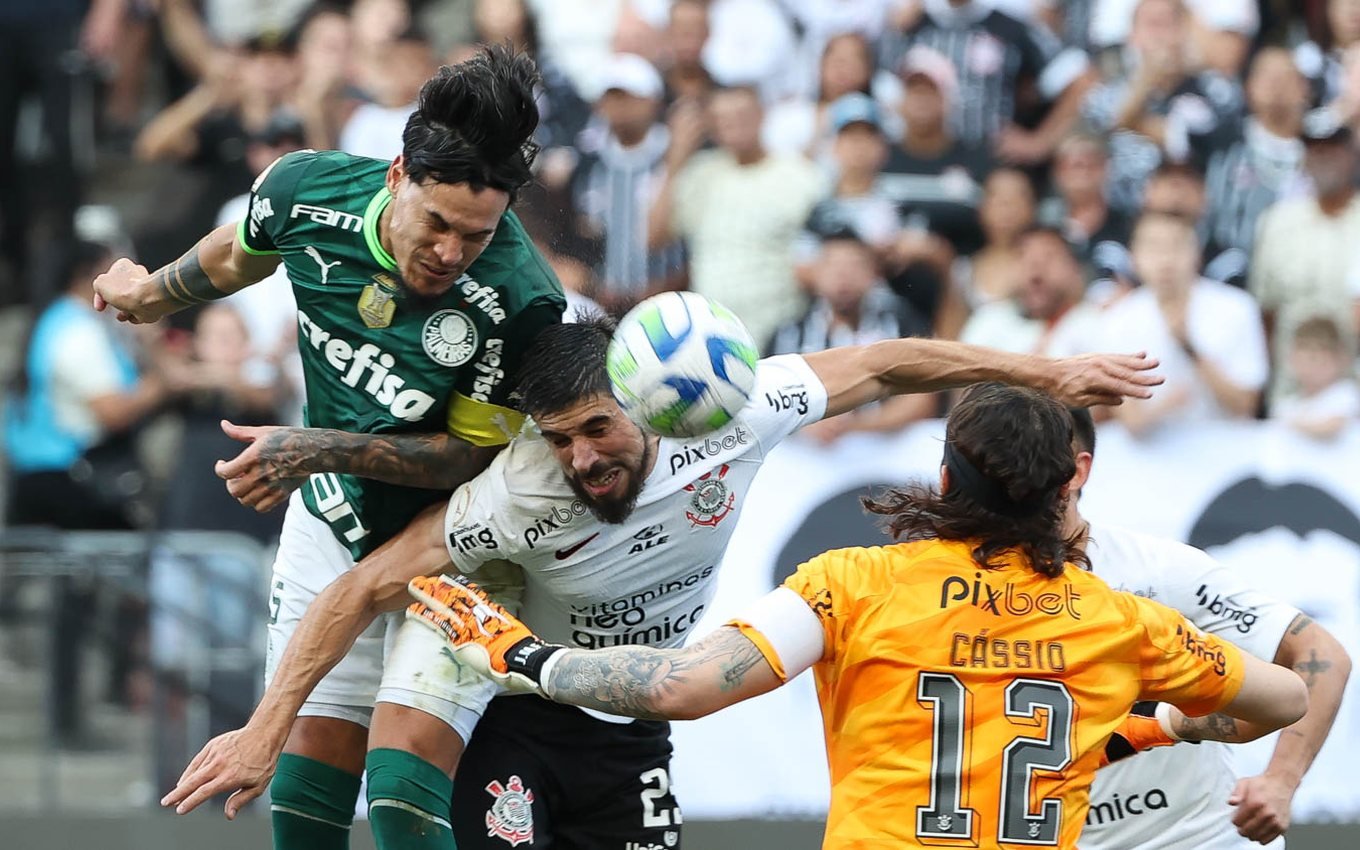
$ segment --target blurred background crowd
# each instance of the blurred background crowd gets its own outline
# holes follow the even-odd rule
[[[235,508],[211,468],[240,449],[217,425],[300,422],[294,310],[283,274],[226,301],[153,327],[117,327],[89,307],[90,280],[121,254],[153,269],[174,259],[216,224],[242,218],[248,185],[279,154],[310,147],[392,159],[422,81],[486,43],[509,42],[535,56],[543,73],[537,181],[515,208],[577,303],[619,310],[658,290],[688,288],[720,299],[743,319],[768,353],[802,352],[911,334],[961,340],[1015,351],[1062,355],[1101,350],[1151,351],[1168,380],[1155,399],[1110,413],[1136,438],[1155,441],[1166,429],[1213,420],[1277,418],[1312,439],[1329,441],[1360,416],[1354,365],[1360,310],[1360,147],[1360,0],[352,0],[5,0],[0,10],[0,359],[6,383],[7,524],[82,529],[203,529],[243,532],[267,544],[282,518]],[[172,638],[148,641],[144,601],[100,598],[112,626],[107,699],[136,706],[146,693],[138,674]],[[830,445],[852,432],[890,432],[939,414],[946,399],[913,396],[818,424],[807,437]],[[70,700],[54,717],[62,740],[80,741],[79,714]],[[62,587],[67,609],[93,601],[91,588],[73,580]],[[0,619],[21,599],[12,579],[0,591]],[[72,691],[79,663],[57,677]]]

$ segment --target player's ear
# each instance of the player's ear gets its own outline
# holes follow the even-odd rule
[[[395,196],[399,190],[400,184],[404,182],[406,178],[406,174],[403,156],[399,154],[393,161],[386,174],[385,183],[387,190]]]
[[[1081,451],[1075,455],[1076,471],[1067,484],[1068,492],[1078,495],[1089,479],[1093,460],[1091,452]]]
[[[942,495],[946,493],[950,490],[951,483],[949,473],[947,468],[945,465],[941,465],[940,469],[939,490]]]

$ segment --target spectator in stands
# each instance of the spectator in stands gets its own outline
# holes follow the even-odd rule
[[[966,143],[994,144],[1002,158],[1015,163],[1030,164],[1045,161],[1076,119],[1084,93],[1093,78],[1084,51],[1064,47],[1048,32],[1003,13],[984,0],[933,0],[908,6],[915,11],[899,15],[882,40],[881,63],[887,68],[897,67],[908,50],[917,45],[930,46],[948,57],[959,80],[959,96],[954,100],[952,120],[957,136]],[[1051,105],[1041,123],[1031,131],[1018,125],[1017,94],[1023,80],[1031,81],[1044,101]]]
[[[596,113],[604,120],[604,133],[587,148],[583,148],[572,179],[571,193],[581,235],[592,242],[599,285],[593,296],[609,310],[624,310],[656,291],[679,288],[683,283],[683,250],[676,240],[654,251],[648,247],[647,219],[649,207],[660,189],[669,137],[665,125],[658,123],[664,84],[658,71],[646,59],[630,53],[613,56],[604,71],[604,91],[596,105]]]
[[[402,152],[402,134],[410,114],[414,111],[421,86],[434,74],[438,67],[428,41],[424,35],[415,29],[409,29],[394,37],[384,48],[385,58],[369,77],[367,94],[371,100],[358,106],[350,116],[339,137],[339,149],[352,154],[387,160],[395,159]]]
[[[310,8],[297,27],[299,85],[295,105],[305,124],[307,147],[319,150],[336,148],[341,130],[347,120],[353,105],[348,87],[353,40],[348,16],[342,8],[325,3],[318,3]]]
[[[0,3],[0,305],[45,302],[66,284],[52,270],[38,267],[54,245],[60,245],[74,234],[74,213],[79,204],[83,188],[77,162],[75,130],[94,118],[80,107],[88,101],[74,97],[83,79],[77,72],[81,57],[75,46],[94,57],[111,55],[120,34],[124,6],[120,0],[53,0]],[[30,99],[39,104],[46,162],[38,184],[26,175],[17,146],[20,110]],[[41,235],[41,245],[31,245],[29,240]],[[30,248],[41,249],[30,256]]]
[[[1203,224],[1206,241],[1206,257],[1217,258],[1217,279],[1244,284],[1249,259],[1261,214],[1279,198],[1301,195],[1306,191],[1302,172],[1303,148],[1299,135],[1308,101],[1308,89],[1289,52],[1281,48],[1263,48],[1252,60],[1246,83],[1248,113],[1244,120],[1230,122],[1191,136],[1192,156],[1204,167],[1207,203]]]
[[[1235,78],[1240,74],[1260,25],[1256,0],[1185,0],[1184,5],[1189,18],[1188,34],[1191,38],[1194,52],[1204,67],[1228,78]],[[1093,50],[1121,47],[1129,37],[1138,0],[1094,0],[1091,11],[1090,34]]]
[[[869,96],[875,68],[872,45],[858,33],[843,33],[827,41],[821,55],[815,100],[793,97],[784,100],[769,109],[762,130],[762,142],[771,152],[800,152],[821,162],[827,156],[834,132],[830,115],[831,105],[851,92]]]
[[[352,47],[352,81],[360,92],[370,92],[382,86],[373,81],[382,77],[386,49],[397,36],[411,28],[412,20],[410,5],[406,0],[354,0],[350,11]]]
[[[933,232],[945,238],[959,253],[970,253],[982,245],[977,217],[977,206],[981,198],[981,184],[995,163],[987,147],[957,140],[949,122],[958,91],[957,75],[947,57],[931,48],[917,45],[909,50],[899,66],[904,89],[900,110],[906,126],[900,144],[892,150],[880,182],[884,192],[895,200],[910,227]]]
[[[803,72],[794,89],[804,94],[810,94],[816,90],[818,83],[814,73],[817,68],[817,59],[831,40],[846,33],[853,33],[863,38],[867,44],[876,44],[886,23],[887,11],[897,0],[799,0],[799,2],[784,2],[785,11],[792,18],[799,42],[797,52],[792,58],[795,71]]]
[[[930,324],[884,284],[876,252],[850,227],[826,235],[812,275],[813,300],[801,318],[778,327],[767,347],[767,354],[810,353],[838,346],[867,344],[882,340],[930,334]],[[827,445],[849,432],[892,432],[936,412],[933,396],[899,397],[875,406],[820,422],[803,430],[805,435]]]
[[[704,46],[703,63],[718,84],[727,87],[746,85],[754,87],[764,102],[776,102],[796,90],[797,79],[801,76],[790,67],[790,57],[795,55],[796,41],[792,23],[778,0],[708,0],[709,37]]]
[[[241,53],[217,49],[207,63],[207,75],[188,93],[161,111],[144,127],[134,143],[134,153],[140,160],[181,163],[186,169],[173,173],[174,191],[160,191],[164,204],[146,232],[138,234],[139,253],[152,264],[171,258],[183,239],[176,235],[185,231],[202,232],[209,229],[220,206],[248,186],[253,178],[244,160],[250,134],[263,130],[279,108],[293,104],[298,75],[293,43],[288,38],[273,35],[252,40]]]
[[[1251,261],[1249,286],[1266,315],[1271,334],[1276,369],[1271,388],[1271,401],[1294,389],[1286,368],[1294,330],[1305,318],[1323,314],[1336,318],[1347,341],[1355,339],[1360,310],[1360,280],[1350,273],[1360,241],[1360,201],[1356,194],[1357,158],[1351,128],[1335,124],[1326,109],[1309,113],[1304,123],[1305,169],[1314,186],[1315,196],[1281,201],[1263,213]]]
[[[1280,420],[1304,434],[1321,439],[1330,439],[1338,435],[1346,426],[1360,421],[1360,390],[1352,371],[1353,357],[1337,323],[1329,317],[1317,316],[1305,320],[1298,325],[1293,336],[1288,363],[1292,384],[1297,390],[1282,397],[1271,409],[1272,418]]]
[[[902,229],[896,204],[882,193],[878,180],[889,151],[889,143],[885,135],[882,110],[870,96],[858,91],[840,97],[829,109],[828,119],[832,135],[831,159],[835,176],[830,196],[819,202],[813,209],[797,246],[801,280],[818,258],[822,237],[850,228],[882,256],[887,254]]]
[[[1111,134],[1110,204],[1129,215],[1137,213],[1143,183],[1165,155],[1181,162],[1189,156],[1189,134],[1233,123],[1242,110],[1242,97],[1235,82],[1211,72],[1194,69],[1189,44],[1191,17],[1179,0],[1141,0],[1136,8],[1122,66],[1092,90],[1083,107],[1084,120],[1093,131]]]
[[[301,424],[300,392],[302,385],[302,366],[296,344],[297,332],[296,303],[285,267],[281,264],[274,272],[263,280],[231,296],[231,305],[245,324],[250,340],[252,369],[276,372],[293,395],[280,401],[281,423]],[[258,175],[284,154],[304,148],[306,131],[291,110],[280,110],[263,130],[252,136],[246,151],[247,162],[252,175]],[[248,190],[228,201],[219,211],[216,222],[217,226],[243,221],[249,213],[249,194]]]
[[[1011,168],[998,168],[989,175],[984,184],[979,216],[984,238],[984,245],[970,257],[962,258],[956,265],[955,273],[969,306],[975,308],[991,301],[1010,298],[1019,284],[1017,261],[1017,241],[1020,235],[1035,223],[1036,201],[1033,185],[1023,171]]]
[[[1050,227],[1032,227],[1021,234],[1017,242],[1017,257],[1021,284],[1012,297],[989,302],[976,310],[965,325],[960,336],[960,341],[1014,352],[1064,356],[1091,352],[1100,348],[1099,330],[1100,312],[1084,299],[1085,282],[1079,257],[1061,231]]]
[[[669,9],[669,21],[665,35],[666,61],[662,70],[665,84],[665,101],[668,106],[683,98],[704,100],[717,84],[703,63],[704,49],[709,37],[708,4],[703,0],[674,0]]]
[[[1340,123],[1351,123],[1360,113],[1360,86],[1355,85],[1360,77],[1360,64],[1352,47],[1360,45],[1360,4],[1353,0],[1326,0],[1326,38],[1304,43],[1295,49],[1295,58],[1303,72],[1310,80],[1314,102],[1332,109]]]
[[[1040,206],[1038,217],[1041,222],[1059,229],[1073,247],[1084,265],[1093,269],[1101,268],[1102,262],[1096,256],[1108,242],[1126,251],[1132,222],[1126,215],[1110,206],[1106,196],[1109,156],[1105,141],[1100,137],[1088,134],[1074,134],[1063,141],[1057,149],[1052,171],[1053,183],[1057,195]]]
[[[113,251],[102,245],[77,240],[67,247],[66,290],[40,313],[29,338],[15,396],[5,407],[4,448],[10,470],[7,525],[48,525],[65,530],[117,530],[133,528],[132,499],[145,494],[132,431],[171,396],[170,386],[157,374],[140,375],[132,352],[109,323],[92,309],[92,279],[112,261]],[[95,606],[96,590],[70,577],[57,578],[52,667],[54,710],[50,719],[55,735],[65,744],[79,743],[84,732],[80,710],[81,647],[90,631],[89,614]],[[112,644],[111,695],[121,700],[133,665],[132,640],[136,614],[120,602],[118,635]]]
[[[1142,286],[1106,309],[1101,337],[1102,346],[1116,350],[1145,351],[1158,359],[1166,382],[1149,400],[1134,401],[1116,408],[1115,415],[1133,434],[1146,434],[1163,423],[1252,418],[1256,413],[1269,371],[1265,338],[1259,309],[1251,297],[1238,288],[1199,276],[1199,245],[1192,224],[1180,217],[1150,212],[1138,218],[1132,238],[1133,267]]]
[[[758,94],[752,87],[738,87],[715,92],[706,113],[695,103],[678,103],[670,121],[671,145],[666,157],[666,176],[649,220],[649,244],[655,249],[682,235],[690,252],[691,289],[720,300],[745,322],[755,339],[767,339],[778,325],[800,314],[803,306],[794,274],[792,242],[816,202],[826,193],[825,181],[818,169],[802,156],[769,154],[760,143],[762,111]],[[710,125],[716,149],[700,151]]]

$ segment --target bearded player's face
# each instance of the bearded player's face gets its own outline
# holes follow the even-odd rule
[[[409,291],[421,298],[436,298],[446,293],[489,244],[510,201],[507,192],[487,188],[475,192],[467,183],[440,183],[432,180],[416,183],[408,178],[399,157],[388,171],[387,185],[393,196],[389,206],[390,217],[383,232],[403,283]]]
[[[631,514],[649,469],[652,453],[651,445],[639,427],[627,417],[612,398],[598,395],[589,397],[560,411],[535,417],[539,430],[554,452],[572,489],[600,521],[616,524],[623,522]]]

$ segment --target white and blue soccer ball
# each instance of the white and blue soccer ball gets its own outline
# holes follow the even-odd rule
[[[726,426],[748,401],[754,387],[758,350],[749,332],[735,315],[713,300],[692,292],[665,292],[642,301],[621,319],[607,351],[607,366],[614,396],[627,415],[646,429],[667,437],[695,437]]]

